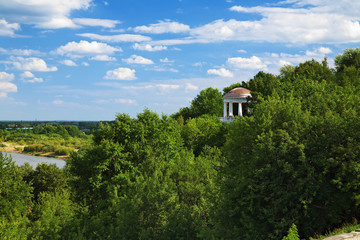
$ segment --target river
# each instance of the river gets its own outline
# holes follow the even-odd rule
[[[64,168],[66,164],[67,163],[63,160],[54,158],[43,157],[26,155],[24,154],[13,153],[3,152],[3,155],[6,156],[11,156],[13,161],[19,166],[23,165],[27,162],[34,168],[36,168],[37,165],[41,163],[51,164],[55,164],[56,166],[60,168]]]

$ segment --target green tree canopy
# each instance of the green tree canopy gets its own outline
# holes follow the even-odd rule
[[[186,120],[190,118],[195,118],[205,114],[217,116],[222,116],[223,112],[223,103],[222,96],[221,92],[217,89],[210,87],[202,90],[192,101],[190,107],[181,108],[178,112],[173,115],[174,118],[177,119],[181,116]]]

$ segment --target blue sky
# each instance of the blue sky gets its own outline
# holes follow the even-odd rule
[[[301,62],[313,59],[320,61],[326,56],[331,66],[335,57],[346,49],[359,47],[360,38],[360,1],[336,0],[286,0],[280,1],[206,0],[19,0],[0,0],[0,120],[113,120],[118,113],[126,113],[134,117],[146,108],[162,114],[171,114],[186,106],[203,89],[210,86],[221,90],[232,83],[250,80],[259,70],[277,74],[280,67],[286,64],[296,65]]]

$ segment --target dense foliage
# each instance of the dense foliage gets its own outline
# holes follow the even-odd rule
[[[63,126],[63,125],[56,124],[54,125],[40,125],[27,129],[16,129],[10,130],[0,129],[0,147],[14,146],[15,150],[19,152],[23,151],[27,153],[43,154],[52,153],[55,155],[70,155],[71,151],[75,151],[89,144],[91,140],[91,136],[87,135],[76,126],[72,125]]]
[[[222,123],[218,118],[222,113],[222,94],[216,89],[210,88],[202,90],[189,107],[182,109],[171,117],[158,115],[148,110],[132,118],[125,114],[119,114],[113,123],[100,124],[91,144],[72,154],[65,169],[61,169],[43,164],[34,169],[27,165],[18,168],[9,158],[0,155],[0,239],[275,239],[304,239],[356,220],[360,214],[360,78],[359,49],[349,49],[335,59],[335,69],[330,69],[325,58],[322,62],[311,60],[298,65],[281,67],[279,76],[260,72],[247,82],[235,83],[223,90],[223,95],[235,87],[245,87],[251,90],[252,98],[245,107],[251,108],[247,116],[235,118],[231,123]],[[61,127],[33,129],[38,134],[61,136],[62,139],[81,138],[76,129]],[[3,130],[1,138],[17,137],[8,135]]]

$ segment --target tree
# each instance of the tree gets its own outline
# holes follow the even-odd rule
[[[207,115],[203,115],[196,118],[188,119],[188,120],[181,130],[181,134],[184,141],[184,145],[193,151],[196,156],[200,154],[205,146],[215,146],[219,148],[222,147],[225,141],[224,136],[226,132],[225,128],[221,121],[215,116]]]
[[[214,179],[216,175],[215,168],[220,160],[221,152],[216,148],[205,147],[202,154],[197,157],[190,151],[184,148],[179,125],[175,120],[165,116],[161,118],[155,113],[146,110],[134,119],[124,114],[118,115],[114,124],[100,125],[99,131],[95,133],[94,144],[88,148],[73,154],[69,162],[69,170],[74,176],[74,188],[77,193],[78,201],[85,202],[87,210],[81,217],[80,229],[86,239],[117,239],[121,238],[130,239],[175,239],[186,238],[196,239],[199,233],[205,229],[209,220],[211,204],[209,195],[213,196],[215,192]]]
[[[181,108],[179,112],[174,114],[173,118],[177,119],[179,116],[183,116],[184,120],[191,118],[195,118],[205,114],[217,116],[221,116],[223,113],[223,104],[222,95],[220,91],[211,87],[204,89],[192,100],[190,107]]]
[[[36,169],[33,171],[27,173],[29,174],[24,176],[24,180],[30,183],[31,182],[33,187],[34,201],[36,201],[41,193],[46,192],[51,193],[60,192],[67,188],[67,177],[62,169],[60,169],[54,164],[50,165],[43,163],[37,165]]]
[[[360,48],[355,48],[357,49],[345,49],[344,53],[337,56],[336,55],[335,62],[335,67],[337,72],[339,73],[343,72],[346,67],[350,67],[353,66],[357,68],[358,70],[360,67]]]
[[[17,168],[12,159],[0,153],[0,224],[0,239],[26,239],[31,230],[28,227],[29,222],[27,215],[31,213],[31,191],[32,189],[30,185],[24,181],[19,173]]]

